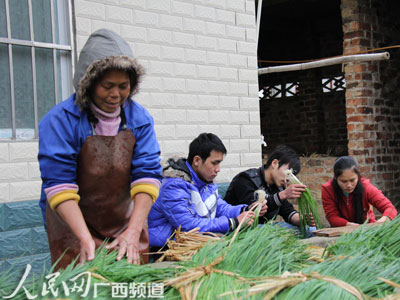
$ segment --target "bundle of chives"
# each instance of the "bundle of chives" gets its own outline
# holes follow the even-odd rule
[[[317,229],[322,227],[319,215],[318,210],[317,202],[315,200],[312,196],[308,188],[305,188],[305,191],[301,195],[298,201],[299,212],[300,216],[300,229],[303,236],[306,236],[307,219],[312,215],[314,219]],[[304,184],[293,174],[292,169],[289,169],[284,172],[287,178],[291,184]]]
[[[334,255],[338,256],[343,255],[352,255],[356,253],[362,253],[374,250],[383,250],[380,252],[385,254],[384,256],[389,262],[394,259],[398,259],[400,256],[400,218],[398,217],[389,222],[388,222],[379,226],[375,226],[368,228],[363,225],[355,231],[349,234],[345,234],[339,237],[335,243],[327,248],[326,251],[327,255]]]

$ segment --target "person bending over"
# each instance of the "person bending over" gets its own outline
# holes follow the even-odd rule
[[[365,222],[368,217],[368,223],[380,222],[384,222],[392,219],[396,217],[397,211],[391,202],[385,197],[381,191],[371,184],[369,180],[361,176],[356,160],[352,157],[348,156],[342,156],[336,160],[333,167],[334,178],[322,185],[321,195],[323,207],[328,221],[332,227],[337,227],[361,224]],[[371,205],[383,214],[377,222]]]
[[[238,174],[234,177],[226,193],[225,200],[232,205],[238,205],[243,204],[250,205],[255,201],[254,192],[258,189],[262,189],[266,191],[267,211],[265,215],[259,219],[259,223],[264,223],[269,220],[275,219],[279,215],[284,219],[285,223],[279,223],[279,225],[299,231],[300,221],[300,216],[288,199],[292,199],[299,198],[305,190],[305,186],[301,184],[293,184],[287,185],[285,171],[290,168],[296,176],[301,170],[301,164],[298,155],[291,147],[284,145],[279,145],[274,150],[269,157],[265,165],[258,168],[249,169]],[[312,216],[309,223],[308,233],[309,237],[314,229],[315,224]]]
[[[218,187],[214,181],[220,171],[220,165],[227,151],[221,140],[215,135],[211,133],[202,133],[190,143],[188,159],[168,159],[168,165],[163,172],[164,177],[158,198],[150,211],[148,219],[149,226],[150,246],[158,248],[164,246],[167,240],[175,230],[181,226],[181,231],[189,231],[199,226],[201,232],[211,232],[224,234],[235,229],[242,220],[246,220],[248,225],[252,224],[255,216],[253,211],[246,212],[250,207],[246,205],[233,206],[225,202],[218,193]],[[260,214],[264,214],[267,209],[264,201]]]

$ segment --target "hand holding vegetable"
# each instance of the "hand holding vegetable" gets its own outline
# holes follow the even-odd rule
[[[347,221],[346,226],[359,226],[360,224],[352,222],[348,222]]]
[[[306,186],[294,175],[292,169],[285,170],[286,179],[292,184],[287,187],[288,190],[292,186],[296,185],[298,187],[293,187],[294,194],[300,193],[298,204],[299,204],[300,229],[303,235],[307,234],[306,233],[306,226],[308,222],[308,217],[312,215],[312,220],[317,228],[321,228],[321,222],[318,213],[317,204],[315,200]],[[301,188],[304,191],[300,192]]]
[[[253,203],[249,205],[248,210],[253,210],[253,207],[257,206],[255,205],[261,205],[261,210],[260,208],[259,216],[263,216],[267,211],[268,207],[267,205],[267,201],[265,200],[264,200],[259,204],[259,201],[253,202]]]
[[[295,199],[300,198],[302,194],[305,190],[306,186],[302,184],[291,184],[287,186],[285,190],[281,191],[279,194],[279,196],[282,200],[287,199]]]
[[[242,212],[237,218],[240,224],[243,220],[244,224],[244,225],[248,226],[252,225],[256,216],[256,214],[252,211],[244,211],[246,212]]]
[[[306,217],[307,223],[309,226],[313,227],[317,226],[316,225],[314,218],[312,214],[308,214]]]
[[[390,221],[389,217],[385,216],[383,216],[377,220],[376,223],[383,223],[387,221]]]

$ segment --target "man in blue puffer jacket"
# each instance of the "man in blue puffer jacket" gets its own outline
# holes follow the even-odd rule
[[[225,233],[236,228],[245,217],[248,225],[253,223],[255,215],[253,211],[245,213],[252,206],[242,205],[232,206],[224,201],[218,194],[218,188],[214,180],[220,170],[220,164],[227,151],[221,140],[215,135],[211,133],[202,133],[192,141],[189,147],[189,154],[187,160],[182,158],[177,160],[169,159],[168,165],[164,170],[164,179],[157,199],[148,216],[150,247],[162,247],[175,230],[180,226],[182,231],[188,231],[199,226],[201,232],[208,232]],[[261,209],[260,216],[267,212],[266,200]]]

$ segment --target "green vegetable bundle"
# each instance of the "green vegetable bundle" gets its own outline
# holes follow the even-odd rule
[[[334,245],[329,247],[326,256],[317,262],[309,259],[311,255],[304,244],[289,230],[268,223],[256,228],[246,227],[239,231],[207,244],[187,262],[180,262],[161,269],[146,265],[140,266],[128,264],[125,259],[116,262],[117,251],[109,253],[104,249],[97,249],[95,259],[82,265],[73,266],[73,264],[62,270],[53,287],[62,290],[62,282],[66,282],[83,272],[90,272],[92,280],[91,289],[95,283],[162,283],[165,299],[289,299],[331,300],[373,299],[379,300],[400,299],[400,259],[400,217],[391,222],[368,229],[364,226],[352,233],[341,236]],[[0,273],[0,296],[10,295],[18,283],[11,284],[9,280],[15,273]],[[41,293],[43,284],[49,282],[45,277],[51,270],[34,281],[27,282],[23,285],[32,295]],[[95,299],[112,299],[111,288],[100,289]],[[81,299],[81,293],[66,295],[60,294],[58,298]],[[27,299],[23,289],[12,299]],[[84,299],[94,299],[93,293]]]
[[[298,201],[299,212],[300,216],[300,229],[303,236],[306,236],[307,232],[307,226],[309,218],[313,216],[317,229],[322,227],[319,215],[317,202],[315,200],[312,196],[308,188],[307,187],[302,194]],[[287,178],[291,184],[303,184],[293,173],[291,168],[285,171]]]

